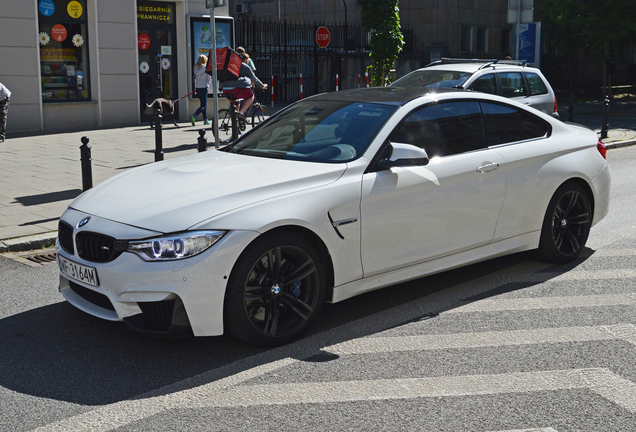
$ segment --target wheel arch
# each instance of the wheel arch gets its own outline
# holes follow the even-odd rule
[[[583,188],[587,194],[590,201],[591,213],[591,219],[594,220],[595,204],[595,195],[593,190],[589,183],[584,179],[580,177],[573,177],[561,183],[555,190],[552,195],[553,197],[557,190],[565,185],[570,183],[577,184]]]
[[[325,294],[325,299],[328,303],[333,299],[334,276],[334,267],[332,258],[326,245],[320,237],[314,232],[308,228],[297,225],[284,225],[276,227],[264,232],[258,236],[245,248],[244,253],[252,244],[265,236],[274,236],[281,232],[285,232],[293,234],[303,238],[310,242],[316,249],[323,259],[323,263],[326,271],[326,283],[327,291]]]

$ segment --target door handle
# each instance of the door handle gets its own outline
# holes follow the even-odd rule
[[[477,168],[477,171],[481,173],[486,173],[494,170],[498,168],[499,167],[499,163],[494,162],[496,163],[485,163]]]

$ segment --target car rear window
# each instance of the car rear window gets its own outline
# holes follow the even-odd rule
[[[543,80],[538,74],[534,73],[523,73],[528,83],[530,91],[530,95],[536,95],[547,94],[548,90]]]
[[[481,102],[481,106],[484,116],[487,140],[489,146],[541,138],[548,136],[550,128],[548,123],[524,111],[518,110],[510,106],[490,103]]]

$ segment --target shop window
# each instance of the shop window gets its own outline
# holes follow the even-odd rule
[[[86,0],[38,0],[38,15],[41,81],[42,98],[44,102],[85,101],[90,99],[87,19]]]

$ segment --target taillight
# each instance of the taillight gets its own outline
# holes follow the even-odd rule
[[[557,113],[558,109],[557,111],[557,100],[555,95],[554,102],[554,106],[553,113]]]
[[[606,159],[606,158],[607,149],[604,143],[600,140],[599,140],[597,144],[597,149],[603,158]]]

